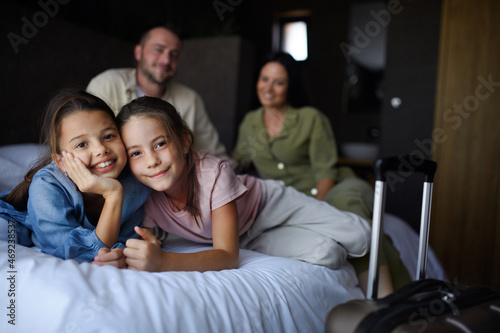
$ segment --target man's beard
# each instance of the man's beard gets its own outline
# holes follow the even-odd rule
[[[149,81],[159,86],[165,86],[172,77],[173,76],[169,76],[164,79],[165,80],[160,81],[156,80],[156,79],[148,70],[141,67],[141,69],[140,69],[144,77]]]

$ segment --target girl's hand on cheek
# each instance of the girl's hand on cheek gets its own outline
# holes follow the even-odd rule
[[[122,192],[122,185],[115,179],[103,177],[100,177],[90,172],[90,171],[78,157],[75,157],[70,153],[62,151],[62,154],[64,158],[64,163],[67,175],[68,175],[82,193],[93,193],[102,195],[104,198],[113,193]]]

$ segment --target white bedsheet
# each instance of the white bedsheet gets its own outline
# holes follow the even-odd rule
[[[1,332],[197,332],[253,332],[323,332],[327,313],[335,306],[351,299],[363,297],[352,267],[348,264],[338,271],[290,259],[269,256],[241,249],[238,269],[215,272],[174,272],[152,273],[77,263],[71,260],[62,260],[42,253],[34,249],[16,245],[14,267],[8,268],[7,242],[0,240],[0,284]],[[174,240],[164,248],[176,252],[188,252],[202,250],[210,247],[181,240]],[[15,303],[15,327],[7,322],[11,319],[7,308],[13,299]],[[7,294],[10,287],[9,276],[15,276],[15,298]]]

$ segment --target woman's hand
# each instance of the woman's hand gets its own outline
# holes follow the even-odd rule
[[[320,200],[324,200],[330,190],[334,187],[335,183],[336,182],[332,179],[325,178],[318,181],[318,182],[316,186],[317,190],[316,199]]]
[[[94,259],[92,263],[100,266],[109,265],[119,268],[125,268],[127,267],[124,254],[123,253],[123,249],[119,248],[110,249],[108,248],[102,248],[98,251],[98,255]]]
[[[122,187],[119,181],[112,178],[100,177],[90,172],[90,171],[78,157],[75,157],[70,153],[63,151],[62,154],[64,158],[64,163],[65,171],[70,178],[82,193],[93,193],[101,195],[105,198],[113,194],[122,192]]]
[[[163,268],[166,257],[161,247],[161,243],[149,230],[142,228],[136,226],[134,230],[143,240],[135,239],[128,239],[126,243],[127,248],[123,251],[126,258],[126,263],[130,269],[144,271],[156,272],[165,270]]]

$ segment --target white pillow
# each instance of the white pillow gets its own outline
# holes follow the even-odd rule
[[[16,144],[1,146],[0,149],[0,157],[11,160],[14,163],[29,169],[32,163],[38,159],[41,155],[47,153],[48,151],[47,147],[43,145],[34,143],[24,143],[20,144]]]
[[[26,143],[22,144],[18,144],[8,145],[0,147],[0,192],[7,190],[20,183],[23,179],[25,174],[36,161],[44,154],[48,152],[45,146],[33,143]]]
[[[15,186],[21,182],[23,178],[27,171],[25,168],[11,161],[0,156],[0,192],[7,190]]]

